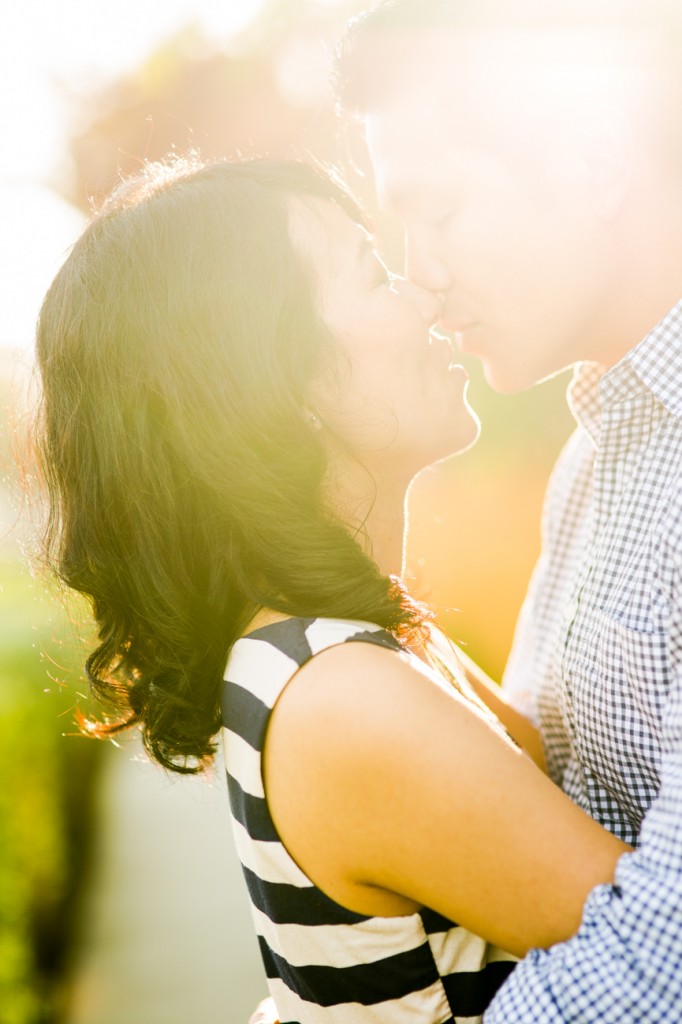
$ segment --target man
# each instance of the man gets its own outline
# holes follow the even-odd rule
[[[516,704],[530,708],[541,726],[550,773],[569,795],[613,833],[639,848],[620,862],[615,886],[596,889],[586,903],[582,928],[568,943],[527,956],[485,1014],[488,1024],[573,1021],[628,1022],[682,1021],[682,253],[682,16],[662,0],[640,4],[591,1],[393,0],[358,18],[347,36],[338,69],[342,103],[362,118],[379,192],[406,225],[407,275],[444,298],[443,326],[457,334],[462,351],[480,357],[492,387],[514,392],[578,363],[569,398],[579,426],[557,464],[547,497],[542,555],[523,609],[504,685]]]

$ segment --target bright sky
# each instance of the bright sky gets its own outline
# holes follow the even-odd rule
[[[63,152],[68,112],[61,84],[80,93],[137,64],[162,41],[190,23],[198,25],[219,42],[227,42],[258,13],[262,0],[122,0],[107,3],[97,0],[19,0],[4,9],[0,37],[0,125],[3,150],[0,163],[0,350],[19,349],[23,361],[29,357],[35,320],[41,299],[65,252],[79,231],[82,216],[58,198],[45,184]]]

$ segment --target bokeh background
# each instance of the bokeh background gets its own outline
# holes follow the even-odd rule
[[[186,1024],[190,1021],[244,1021],[264,985],[229,833],[221,771],[200,782],[173,781],[145,762],[134,739],[106,746],[74,735],[73,708],[85,698],[80,670],[90,628],[86,608],[57,594],[35,566],[35,539],[40,514],[26,438],[35,395],[31,385],[33,329],[42,294],[97,198],[143,161],[190,149],[209,156],[313,156],[339,166],[374,218],[390,263],[400,268],[401,244],[399,226],[374,209],[371,173],[358,132],[336,120],[328,80],[330,54],[347,18],[368,4],[351,0],[120,0],[114,5],[95,0],[26,0],[3,11],[0,35],[0,509],[0,1024]],[[498,396],[488,390],[474,362],[470,394],[484,424],[478,447],[423,474],[410,497],[409,563],[421,595],[433,603],[444,626],[494,678],[500,677],[509,648],[515,620],[539,545],[540,507],[550,468],[572,424],[563,399],[565,375],[519,396]]]

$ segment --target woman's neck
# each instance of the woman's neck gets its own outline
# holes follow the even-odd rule
[[[358,529],[358,540],[377,564],[384,575],[401,575],[404,551],[406,483],[387,476],[369,472],[353,463],[336,474],[334,484],[329,487],[329,501],[332,508],[343,522],[353,529]]]
[[[404,550],[405,511],[406,490],[404,486],[392,487],[375,480],[376,486],[369,495],[368,483],[370,479],[366,471],[358,472],[355,466],[352,471],[337,475],[336,487],[328,486],[327,503],[340,519],[358,532],[358,540],[386,576],[401,574]],[[245,629],[243,635],[250,633],[259,628],[287,619],[291,615],[266,608],[260,608]]]

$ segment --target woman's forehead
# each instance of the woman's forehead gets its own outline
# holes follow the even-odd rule
[[[289,230],[293,245],[312,265],[320,277],[338,273],[340,269],[353,266],[374,243],[373,237],[365,227],[355,221],[333,201],[311,196],[292,196],[289,205]]]

